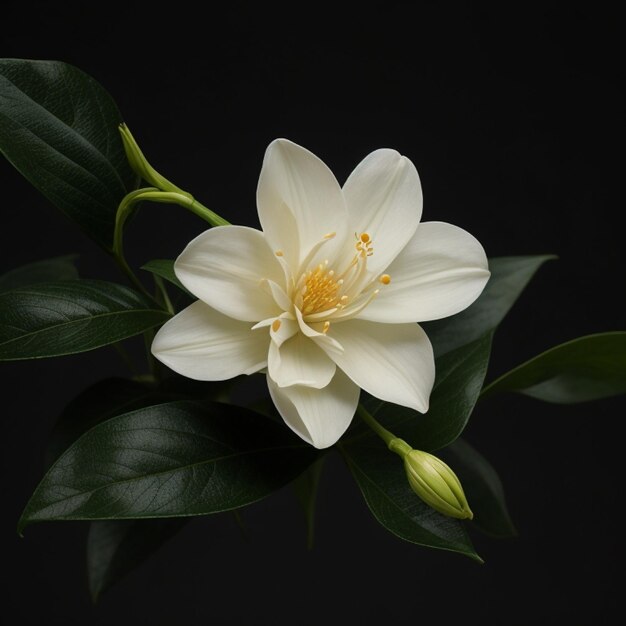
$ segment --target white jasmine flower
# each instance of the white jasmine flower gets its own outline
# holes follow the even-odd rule
[[[410,160],[387,148],[369,154],[354,170],[342,189],[328,167],[308,150],[281,138],[267,148],[257,191],[258,214],[263,231],[241,226],[222,226],[206,231],[193,240],[178,258],[174,268],[179,279],[199,300],[165,323],[152,344],[153,354],[174,371],[196,380],[221,380],[266,369],[269,392],[285,423],[303,439],[319,449],[333,445],[347,429],[355,412],[361,388],[383,400],[426,412],[435,374],[432,346],[418,322],[442,318],[463,310],[479,296],[489,277],[484,249],[474,237],[456,226],[439,222],[421,223],[422,195],[418,173]]]

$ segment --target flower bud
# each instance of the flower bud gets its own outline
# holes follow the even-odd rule
[[[144,155],[126,124],[120,124],[119,129],[127,159],[132,169],[139,177],[147,182],[154,187],[162,191],[181,193],[186,196],[190,195],[183,191],[160,174],[153,168],[147,160]]]
[[[436,457],[428,453],[412,449],[404,455],[404,465],[411,488],[419,497],[431,507],[442,514],[459,519],[473,519],[473,514],[469,506],[459,479],[449,466]]]

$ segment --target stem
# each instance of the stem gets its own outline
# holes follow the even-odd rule
[[[118,254],[114,251],[114,256],[115,260],[120,268],[124,273],[133,285],[145,296],[152,300],[155,300],[150,293],[146,289],[131,269],[128,264],[124,256]]]
[[[386,429],[364,408],[362,404],[358,404],[357,413],[374,432],[389,446],[390,442],[397,438],[395,435]]]
[[[161,277],[155,274],[153,276],[156,287],[165,307],[169,313],[173,315],[175,314],[175,310],[170,299],[165,285]]]
[[[125,223],[136,204],[145,200],[161,203],[174,203],[188,209],[214,226],[229,225],[229,222],[209,209],[193,198],[190,194],[174,192],[164,192],[154,188],[145,188],[128,193],[120,204],[116,216],[113,247],[113,254],[119,266],[133,284],[145,295],[152,297],[147,291],[126,262],[123,250],[123,233]]]
[[[153,330],[148,330],[143,334],[147,360],[150,374],[154,379],[157,382],[161,380],[161,371],[158,362],[151,352],[151,345],[155,334]]]
[[[200,203],[195,199],[193,197],[190,205],[182,205],[184,206],[214,226],[220,226],[231,225],[228,221],[223,218]]]
[[[412,450],[411,446],[401,439],[397,437],[392,433],[386,429],[364,408],[362,404],[359,404],[357,408],[357,413],[376,434],[381,437],[389,449],[403,458]]]

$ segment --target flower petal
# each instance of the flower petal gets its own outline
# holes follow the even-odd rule
[[[288,426],[304,440],[319,449],[327,448],[337,442],[350,425],[358,404],[360,389],[341,371],[337,370],[331,382],[321,390],[297,385],[280,389],[271,378],[267,377],[268,387],[274,404]]]
[[[370,234],[374,252],[368,259],[368,269],[373,273],[380,273],[389,265],[411,238],[417,229],[422,213],[422,193],[420,180],[416,169],[411,161],[394,150],[380,149],[369,154],[354,170],[343,187],[351,231]],[[348,247],[347,258],[354,256],[354,245]]]
[[[269,343],[269,335],[266,329],[251,330],[249,323],[234,320],[211,308],[201,301],[197,301],[182,311],[166,323],[158,332],[152,344],[152,354],[160,361],[181,375],[198,380],[225,380],[243,374],[252,374],[266,367]]]
[[[176,275],[187,289],[211,307],[235,319],[254,322],[279,315],[281,311],[272,297],[261,285],[261,280],[265,278],[284,285],[284,274],[280,264],[266,242],[262,232],[244,226],[224,226],[207,230],[190,242],[175,263]]]
[[[429,396],[434,382],[435,370],[433,351],[429,340],[422,328],[416,324],[382,324],[358,320],[352,320],[332,325],[329,332],[344,348],[343,352],[332,351],[325,347],[329,355],[344,372],[360,387],[377,398],[412,408],[424,413],[428,410]]]
[[[313,341],[300,333],[296,333],[295,335],[280,345],[273,341],[270,345],[268,359],[268,374],[280,388],[295,385],[302,385],[317,388],[322,388],[328,385],[334,374],[336,368],[335,364],[319,346]]]
[[[299,329],[298,322],[294,320],[290,313],[283,313],[280,317],[273,321],[270,327],[270,337],[279,349],[283,343],[295,335]]]
[[[460,228],[443,222],[427,222],[419,225],[417,231],[411,240],[386,270],[392,281],[387,285],[381,285],[378,296],[358,315],[359,319],[390,323],[401,323],[439,319],[460,312],[476,300],[485,286],[490,276],[486,254],[480,243],[471,234]]]
[[[329,233],[336,232],[338,236],[323,245],[325,258],[333,258],[337,250],[341,247],[347,231],[347,214],[341,188],[331,171],[320,159],[307,150],[285,139],[278,139],[270,144],[266,152],[257,190],[257,201],[259,217],[264,232],[273,250],[281,250],[290,266],[295,271],[314,245],[319,243]]]

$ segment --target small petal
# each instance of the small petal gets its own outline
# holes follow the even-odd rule
[[[158,332],[152,344],[152,353],[156,358],[176,372],[186,377],[198,380],[226,380],[242,374],[250,374],[258,371],[266,366],[269,343],[269,335],[266,329],[251,330],[249,323],[238,321],[224,315],[198,300],[182,311],[164,325]]]
[[[334,362],[328,357],[326,353],[311,340],[299,332],[279,346],[274,340],[270,345],[268,359],[268,374],[280,388],[295,385],[302,385],[317,388],[322,388],[328,385],[333,377],[336,367]]]
[[[311,339],[322,348],[325,346],[335,351],[343,351],[342,346],[333,338],[323,332],[324,324],[322,323],[316,323],[312,325],[304,321],[302,314],[298,308],[294,307],[296,317],[301,332],[307,337]]]
[[[327,448],[337,442],[350,425],[358,404],[360,389],[341,371],[337,370],[331,382],[321,390],[297,385],[280,389],[271,378],[267,377],[268,387],[274,404],[288,426],[304,440],[319,449]]]
[[[368,258],[368,269],[374,273],[380,273],[392,262],[415,233],[422,215],[422,193],[420,180],[416,169],[411,161],[394,150],[380,149],[369,154],[354,170],[344,185],[343,190],[348,212],[350,229],[358,234],[367,232],[371,239],[374,251],[372,256]],[[355,253],[352,245],[346,258],[350,258]]]
[[[270,326],[270,337],[279,349],[284,342],[291,338],[298,332],[299,328],[298,322],[292,317],[290,313],[283,313],[280,317],[275,319]]]
[[[390,277],[389,285],[381,285],[378,296],[358,315],[359,319],[390,323],[401,323],[434,320],[452,315],[465,309],[480,295],[490,276],[486,254],[480,243],[470,234],[461,228],[442,222],[427,222],[419,225],[417,232],[403,250],[385,271]]]
[[[292,309],[292,303],[282,287],[277,283],[271,280],[263,279],[261,282],[261,286],[273,299],[279,308],[285,311]]]
[[[416,324],[382,324],[358,320],[352,320],[332,325],[329,332],[344,348],[344,352],[335,352],[327,349],[328,354],[345,373],[360,387],[377,398],[412,408],[424,414],[428,409],[429,397],[434,382],[435,370],[433,351],[429,340],[422,328]]]
[[[335,232],[338,236],[324,244],[325,258],[333,258],[336,250],[340,248],[347,232],[347,214],[341,188],[329,168],[317,157],[307,150],[285,139],[277,139],[269,145],[265,155],[257,192],[257,201],[259,217],[264,232],[273,250],[281,250],[291,268],[296,270],[314,245],[323,240],[325,235]]]
[[[239,226],[225,226],[209,229],[191,241],[175,262],[176,275],[187,289],[211,307],[235,319],[254,322],[279,315],[281,310],[272,297],[262,286],[261,279],[268,279],[280,284],[284,284],[284,273],[274,254],[268,246],[262,232],[251,228]]]

